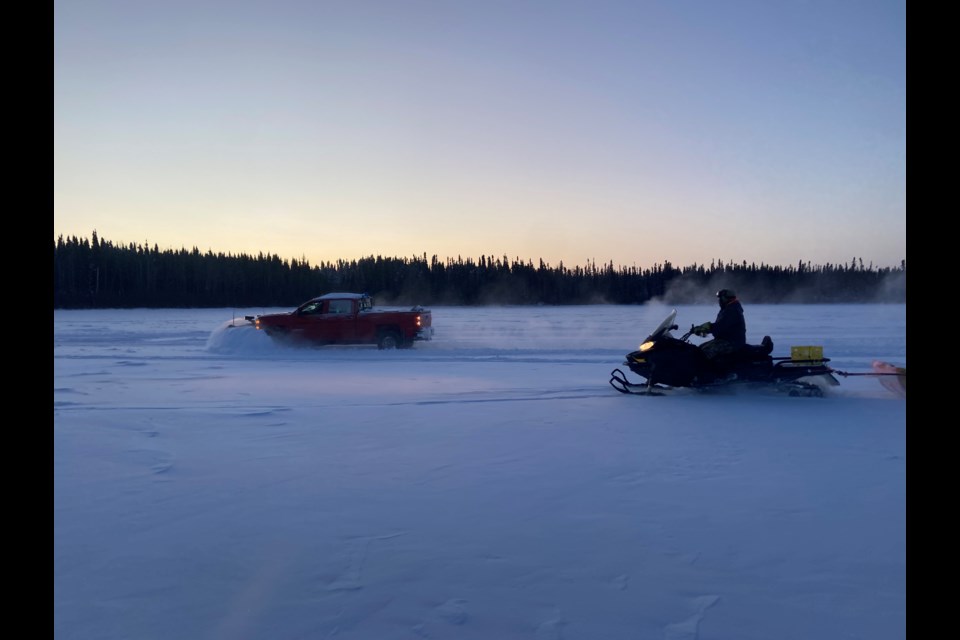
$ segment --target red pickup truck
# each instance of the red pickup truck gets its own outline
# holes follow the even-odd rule
[[[431,340],[433,336],[431,311],[418,306],[408,310],[374,309],[371,295],[358,293],[328,293],[305,302],[291,312],[244,317],[255,326],[275,340],[316,345],[339,344],[375,344],[381,349],[408,348],[413,346],[414,341]]]

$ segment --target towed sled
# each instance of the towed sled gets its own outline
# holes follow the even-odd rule
[[[643,378],[643,382],[631,382],[620,368],[612,370],[609,382],[614,389],[624,394],[659,395],[676,388],[686,388],[701,390],[736,387],[755,387],[770,388],[796,396],[823,396],[825,387],[840,385],[834,374],[849,375],[835,370],[828,366],[829,359],[822,356],[822,347],[793,347],[789,357],[772,357],[773,341],[766,335],[760,345],[747,345],[737,352],[712,361],[706,357],[701,348],[689,341],[694,327],[678,339],[670,334],[679,327],[674,323],[677,311],[673,310],[654,332],[647,337],[636,351],[627,354],[624,364],[633,373]]]
[[[876,376],[883,376],[879,378],[880,382],[885,388],[901,398],[906,398],[906,367],[899,367],[893,364],[881,361],[875,361],[871,364]]]

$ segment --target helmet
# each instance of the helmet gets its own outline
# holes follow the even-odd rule
[[[736,295],[734,291],[730,289],[719,289],[716,294],[719,303],[721,307],[723,306],[736,297]]]

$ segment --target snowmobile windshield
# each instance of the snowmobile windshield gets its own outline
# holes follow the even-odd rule
[[[674,322],[678,311],[674,309],[649,336],[644,342],[653,341],[665,335],[675,327]]]

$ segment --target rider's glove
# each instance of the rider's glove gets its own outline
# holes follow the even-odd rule
[[[693,328],[693,333],[698,336],[703,337],[709,335],[712,329],[712,322],[706,322]]]

